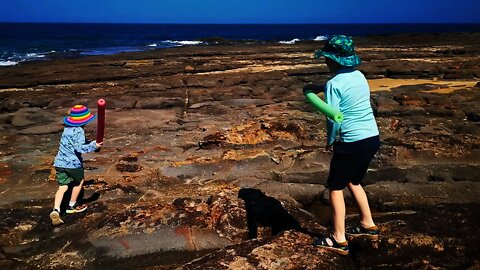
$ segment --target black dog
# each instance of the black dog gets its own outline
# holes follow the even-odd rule
[[[251,188],[241,188],[238,194],[238,197],[244,200],[247,213],[247,220],[249,235],[249,239],[257,238],[258,225],[269,227],[271,227],[272,235],[276,235],[285,230],[289,230],[293,229],[301,232],[305,231],[301,227],[298,221],[285,210],[280,201],[272,197],[266,196],[262,191]]]

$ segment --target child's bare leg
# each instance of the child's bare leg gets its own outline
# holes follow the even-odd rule
[[[73,187],[70,201],[70,205],[72,205],[76,202],[83,185],[84,181],[83,179],[78,186],[75,186]]]
[[[365,192],[362,186],[360,185],[353,185],[352,183],[348,183],[348,188],[355,199],[360,211],[361,218],[360,222],[363,227],[365,228],[369,228],[375,226],[370,209],[367,197]]]
[[[344,198],[342,190],[329,190],[330,200],[332,211],[332,218],[334,230],[333,236],[337,242],[342,242],[346,241],[345,234],[345,216],[346,212]]]
[[[54,209],[56,209],[60,212],[61,203],[65,192],[68,190],[68,186],[66,185],[60,185],[55,195],[54,205]]]

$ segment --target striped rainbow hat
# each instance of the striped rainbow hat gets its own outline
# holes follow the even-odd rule
[[[69,126],[81,126],[85,125],[96,118],[96,115],[90,113],[89,109],[86,106],[82,105],[74,105],[68,112],[69,117],[64,117],[64,123]]]

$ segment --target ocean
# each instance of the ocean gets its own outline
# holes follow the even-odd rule
[[[126,52],[132,52],[180,46],[206,45],[214,43],[220,40],[257,42],[271,41],[289,44],[302,40],[325,40],[329,35],[338,34],[343,34],[355,36],[382,35],[404,33],[432,33],[455,32],[480,32],[480,24],[327,24],[293,24],[257,25],[253,24],[241,25],[210,24],[206,25],[196,24],[85,24],[63,23],[0,23],[0,66],[6,66],[15,65],[21,62],[30,61],[80,57],[90,55],[105,55]]]

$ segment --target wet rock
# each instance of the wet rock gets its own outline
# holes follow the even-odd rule
[[[111,62],[110,65],[116,67],[121,67],[123,66],[128,62],[124,61],[114,61],[116,62]]]
[[[480,122],[480,110],[473,111],[471,110],[465,113],[467,120],[475,122]]]
[[[418,106],[398,106],[400,107],[392,108],[379,108],[377,113],[379,117],[389,117],[394,116],[399,117],[420,116],[425,116],[427,111],[423,108]]]
[[[148,66],[152,66],[156,63],[152,60],[132,60],[130,61],[125,61],[127,62],[123,65],[121,66],[128,67],[133,67]]]
[[[196,103],[190,106],[188,109],[189,112],[194,111],[198,111],[198,113],[209,115],[226,115],[232,113],[232,109],[230,107],[219,104],[215,102],[202,102],[200,103]]]
[[[7,113],[4,113],[0,114],[0,122],[2,125],[5,124],[11,123],[12,119],[11,121],[11,114]]]
[[[200,182],[206,179],[204,178],[210,179],[212,172],[221,172],[228,175],[229,171],[228,167],[226,168],[221,165],[223,164],[208,164],[210,163],[202,164],[183,164],[173,164],[176,166],[165,166],[160,168],[161,174],[167,177],[177,178],[185,181],[194,182]],[[188,163],[193,163],[192,161]]]
[[[392,98],[396,101],[401,105],[407,106],[411,106],[420,107],[424,106],[428,103],[423,99],[422,95],[415,93],[401,93],[403,94],[396,95]]]
[[[109,113],[109,126],[120,128],[126,128],[133,131],[138,131],[142,129],[155,128],[161,128],[173,121],[177,119],[177,112],[172,109],[168,110],[143,110],[123,111],[113,112]]]
[[[2,101],[0,104],[0,112],[14,112],[24,107],[24,105],[21,101],[15,100],[9,100],[5,102]]]
[[[234,181],[232,183],[241,188],[254,188],[261,183],[266,181],[268,180],[258,178],[256,177],[241,177],[239,178],[238,178]]]
[[[155,227],[155,232],[147,234],[129,234],[118,237],[90,237],[89,241],[95,248],[106,251],[106,256],[117,258],[126,258],[155,253],[170,251],[182,251],[191,250],[189,251],[217,248],[223,247],[232,243],[224,238],[220,238],[216,233],[210,230],[204,230],[197,228],[191,228],[183,226],[174,227],[164,226]]]
[[[370,169],[364,179],[364,183],[368,185],[384,181],[404,183],[406,182],[413,183],[424,183],[428,180],[429,174],[428,170],[424,168],[419,166],[408,168],[400,168],[396,166],[385,166],[385,165],[374,169]]]
[[[161,83],[143,83],[136,85],[136,87],[146,89],[152,91],[163,91],[168,89],[169,87],[168,85]]]
[[[43,109],[37,108],[23,108],[12,114],[12,125],[16,127],[25,127],[30,125],[39,124],[45,124],[53,122],[60,122],[60,117],[56,114],[54,114]]]
[[[378,95],[375,95],[371,97],[373,101],[372,108],[376,116],[385,117],[391,116],[397,114],[397,111],[402,110],[402,109],[399,103],[392,98]]]
[[[226,101],[222,102],[224,105],[232,107],[239,107],[250,106],[254,106],[258,107],[274,103],[274,102],[270,100],[260,99],[233,99]]]
[[[35,135],[50,134],[62,132],[64,128],[64,126],[59,123],[51,123],[49,124],[40,126],[36,126],[23,129],[18,131],[18,134],[25,135]]]
[[[4,138],[0,138],[0,145],[4,145],[8,144],[9,141],[8,140]]]
[[[471,71],[455,70],[451,70],[447,72],[446,72],[444,76],[445,79],[451,80],[469,78],[474,78],[474,73],[470,72]]]
[[[423,97],[428,104],[433,106],[443,108],[449,109],[453,109],[456,107],[455,106],[452,100],[448,97],[444,95],[424,94],[420,95]]]
[[[446,108],[448,109],[433,107],[427,107],[429,108],[425,108],[425,113],[431,116],[436,117],[441,117],[445,118],[449,117],[453,118],[457,118],[461,119],[465,117],[465,113],[464,112],[460,110],[452,109]]]
[[[392,69],[387,68],[385,71],[385,77],[390,78],[409,78],[413,79],[418,78],[420,77],[418,73],[418,72],[412,70],[407,67],[400,67]]]
[[[297,201],[304,205],[307,204],[312,203],[314,200],[319,198],[326,188],[322,185],[309,184],[291,183],[280,183],[273,181],[265,181],[255,186],[255,188],[259,189],[266,193],[267,195],[275,197],[277,195],[286,194],[290,196]]]
[[[190,87],[199,87],[210,88],[215,86],[219,83],[217,80],[213,79],[207,79],[203,77],[199,76],[191,76],[193,77],[189,77],[186,81],[186,85],[187,85]]]
[[[325,185],[328,177],[328,171],[327,167],[328,163],[325,162],[325,165],[320,167],[321,168],[306,170],[308,171],[296,172],[280,172],[272,170],[270,175],[273,180],[284,183],[299,183],[312,184]]]
[[[128,96],[123,96],[121,97],[109,97],[108,100],[108,109],[124,109],[122,110],[128,109],[132,109],[134,108],[136,103],[137,103],[138,97]]]
[[[181,107],[185,106],[185,101],[181,99],[175,98],[174,99],[170,98],[164,98],[158,97],[160,98],[155,98],[141,99],[135,104],[135,108],[142,109],[166,109],[176,107]]]
[[[83,104],[89,108],[95,108],[96,106],[95,102],[90,99],[84,98],[76,99],[73,97],[67,96],[65,97],[59,97],[55,99],[50,102],[47,108],[51,109],[64,108],[65,108],[64,113],[66,116],[67,114],[69,109],[75,105],[79,104]]]
[[[372,99],[377,108],[384,107],[394,107],[399,105],[399,103],[389,96],[386,96],[378,94],[372,94]]]
[[[318,269],[318,265],[322,265],[322,269],[354,269],[353,263],[344,257],[336,255],[324,249],[316,248],[311,244],[313,239],[307,235],[292,231],[287,231],[276,237],[258,240],[253,240],[225,248],[217,252],[205,256],[182,266],[182,269],[213,269],[215,268],[240,269]]]
[[[11,260],[0,259],[0,267],[3,269],[9,270],[10,269],[14,269],[15,265],[15,262]]]
[[[370,200],[375,204],[390,207],[422,207],[434,205],[441,203],[466,203],[475,202],[480,194],[480,184],[476,182],[431,182],[428,184],[404,183],[386,182],[378,182],[375,184],[369,185],[364,188],[367,193]]]
[[[403,85],[398,87],[395,87],[390,90],[395,91],[402,92],[409,91],[407,92],[413,91],[417,92],[421,91],[438,90],[436,89],[448,88],[448,85],[446,84],[426,84]]]
[[[381,237],[376,247],[369,247],[368,243],[357,241],[350,241],[350,247],[365,250],[370,250],[377,258],[364,258],[356,257],[358,264],[372,265],[393,266],[399,263],[415,268],[427,268],[431,267],[448,268],[468,268],[474,264],[468,257],[471,252],[477,252],[478,248],[470,245],[477,238],[468,236],[460,242],[450,227],[461,228],[468,233],[470,226],[476,226],[478,219],[474,216],[478,210],[466,210],[474,205],[467,206],[458,204],[430,206],[420,212],[405,214],[398,212],[391,215],[378,216],[374,218],[381,228]],[[416,254],[414,261],[410,259],[404,260],[399,258],[406,256],[411,258],[409,254]],[[446,228],[444,224],[451,224]]]

